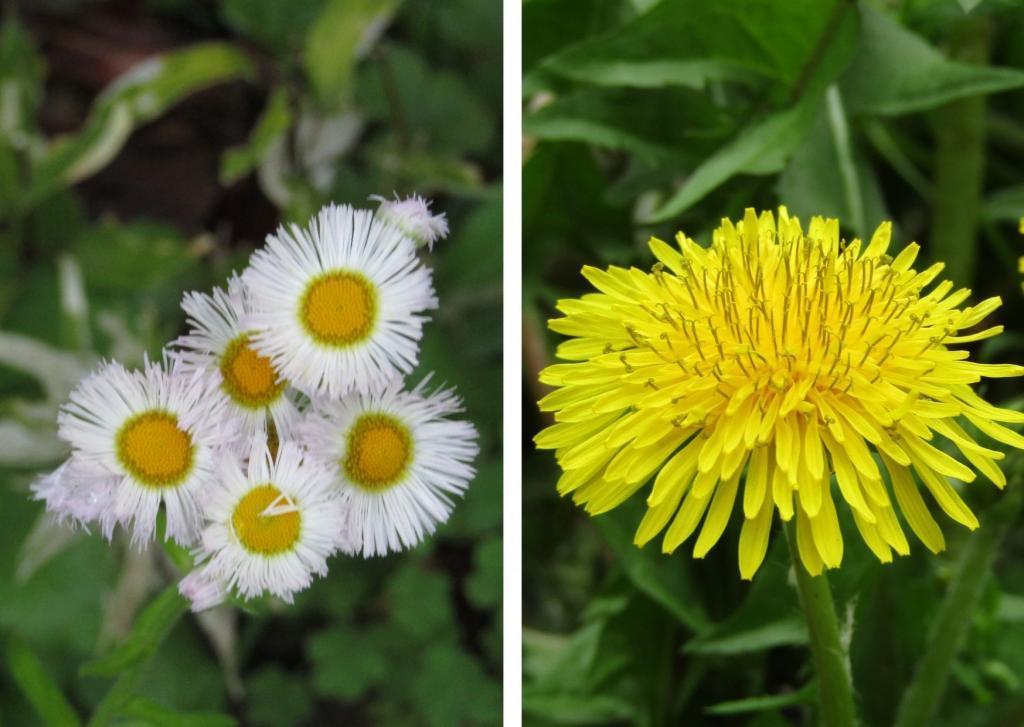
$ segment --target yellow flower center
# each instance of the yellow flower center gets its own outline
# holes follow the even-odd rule
[[[349,479],[368,491],[376,492],[384,490],[398,482],[402,477],[412,457],[412,438],[407,428],[397,420],[387,415],[364,415],[356,423],[348,436],[347,453],[342,464]]]
[[[288,499],[271,483],[252,488],[236,505],[232,518],[232,524],[236,535],[244,547],[250,552],[262,555],[274,555],[290,550],[299,538],[301,527],[301,516],[299,512],[290,508],[295,505]]]
[[[373,285],[365,276],[353,271],[339,270],[318,277],[309,285],[303,298],[300,315],[303,324],[314,339],[321,343],[338,347],[344,347],[364,340],[372,333],[377,313],[376,291]]]
[[[230,343],[221,358],[220,367],[224,384],[224,388],[234,401],[247,407],[256,408],[265,406],[278,398],[286,386],[286,382],[280,378],[268,358],[261,355],[251,347],[248,334],[244,334]]]
[[[130,419],[122,428],[117,437],[117,455],[120,462],[136,480],[151,487],[171,487],[179,484],[191,470],[193,459],[193,447],[190,435],[180,428],[176,417],[172,414],[160,411],[149,411]]]

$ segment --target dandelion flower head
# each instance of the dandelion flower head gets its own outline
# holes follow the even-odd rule
[[[919,272],[912,267],[919,249],[915,243],[890,254],[891,224],[881,224],[868,243],[841,240],[838,220],[813,217],[807,231],[782,207],[776,216],[747,210],[741,222],[723,221],[706,249],[680,233],[677,249],[656,238],[649,245],[657,261],[652,270],[584,267],[583,274],[598,292],[557,303],[562,316],[549,322],[552,329],[571,338],[557,348],[561,362],[542,371],[541,382],[557,387],[539,403],[556,421],[535,438],[539,448],[554,449],[563,473],[557,487],[593,515],[607,512],[646,486],[647,509],[634,538],[641,546],[663,532],[662,550],[672,552],[697,532],[693,555],[701,559],[719,540],[738,501],[743,520],[739,543],[740,576],[751,579],[765,557],[775,511],[784,522],[794,518],[800,559],[812,575],[841,564],[844,544],[835,502],[845,503],[863,540],[883,563],[910,550],[901,520],[934,553],[944,548],[943,534],[931,513],[928,498],[951,519],[974,530],[980,524],[949,478],[971,483],[979,473],[1001,488],[1007,481],[998,464],[1004,453],[978,442],[965,425],[1000,443],[1021,449],[1024,437],[1004,424],[1024,421],[1024,414],[991,406],[971,388],[984,377],[1019,376],[1024,367],[973,362],[959,345],[998,335],[1003,326],[970,331],[1001,304],[997,297],[961,308],[971,293],[947,280],[932,286],[944,267],[940,262]]]

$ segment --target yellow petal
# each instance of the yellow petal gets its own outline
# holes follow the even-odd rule
[[[944,537],[940,528],[930,513],[909,469],[896,463],[883,454],[882,458],[889,472],[897,502],[911,529],[922,543],[934,554],[945,550]]]
[[[762,498],[762,505],[753,518],[745,519],[740,535],[738,549],[739,567],[742,580],[751,580],[763,561],[767,550],[774,509],[771,500],[767,498]]]
[[[728,522],[735,500],[738,488],[739,472],[721,482],[717,488],[700,533],[694,547],[694,558],[703,558],[720,538]]]
[[[843,542],[836,511],[830,494],[823,497],[821,507],[817,516],[810,519],[811,529],[815,546],[825,566],[831,568],[840,566],[843,554]]]
[[[634,544],[640,548],[662,531],[677,509],[686,487],[678,487],[658,505],[648,508],[639,525],[634,537]]]
[[[663,540],[662,549],[663,553],[671,553],[690,537],[699,523],[711,499],[710,497],[696,497],[692,488],[684,498],[683,503],[671,524]]]
[[[810,575],[817,576],[821,574],[823,569],[823,563],[814,542],[814,537],[811,530],[810,519],[800,511],[797,515],[797,544],[801,562]]]
[[[766,496],[768,479],[769,456],[768,447],[758,447],[752,451],[745,481],[743,507],[745,517],[749,519],[754,517],[760,511],[765,500],[772,500]]]

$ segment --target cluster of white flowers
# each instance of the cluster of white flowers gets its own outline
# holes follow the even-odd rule
[[[425,199],[379,200],[377,211],[330,205],[306,227],[281,227],[251,259],[247,269],[210,294],[189,292],[182,301],[191,331],[170,344],[159,363],[146,360],[143,371],[129,371],[117,362],[106,363],[80,383],[59,415],[59,436],[72,446],[69,460],[33,484],[33,492],[62,521],[99,528],[108,539],[120,525],[140,548],[153,540],[162,504],[166,520],[165,537],[192,548],[196,566],[178,585],[197,611],[214,606],[233,593],[247,599],[268,593],[286,600],[327,572],[327,559],[338,552],[371,557],[415,546],[450,516],[453,496],[463,493],[473,476],[477,434],[471,423],[451,418],[462,410],[459,398],[449,389],[428,390],[429,376],[408,391],[403,380],[415,368],[426,312],[437,307],[430,269],[421,264],[416,250],[448,234],[444,215],[432,215]]]

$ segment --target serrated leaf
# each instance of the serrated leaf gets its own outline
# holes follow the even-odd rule
[[[816,685],[812,683],[798,690],[784,693],[751,697],[719,703],[705,708],[704,712],[711,715],[720,716],[779,710],[784,708],[813,703],[816,698]]]
[[[176,582],[169,586],[141,612],[124,642],[105,655],[83,664],[79,671],[82,676],[115,676],[135,667],[153,654],[188,608],[188,601],[179,593]]]
[[[784,645],[806,644],[808,639],[806,624],[797,618],[776,621],[747,631],[726,634],[716,637],[692,642],[685,647],[685,652],[699,654],[730,655],[761,651]]]
[[[1008,90],[1024,86],[1024,70],[967,64],[951,60],[886,14],[865,3],[861,5],[862,26],[860,42],[853,59],[841,79],[841,89],[850,114],[873,115],[896,115],[931,109],[958,98]]]
[[[41,661],[21,639],[14,637],[9,644],[7,652],[7,663],[11,676],[25,697],[32,706],[43,723],[51,727],[76,727],[81,724],[79,718],[59,687],[46,670]]]

